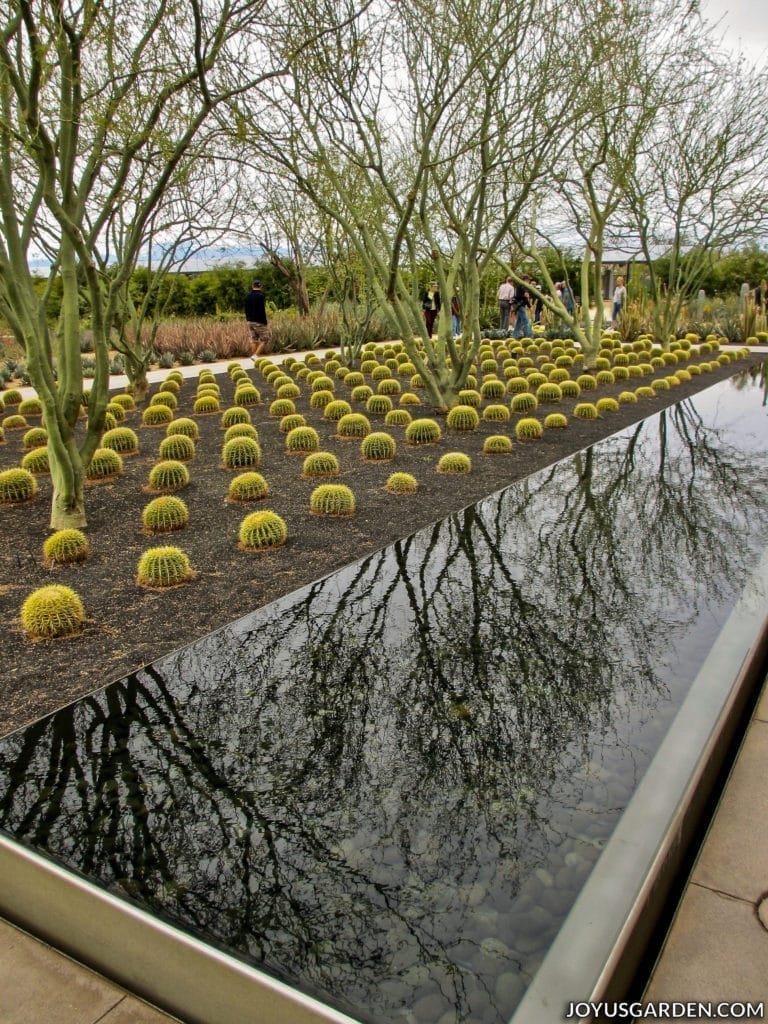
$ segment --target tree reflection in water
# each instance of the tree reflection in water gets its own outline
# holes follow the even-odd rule
[[[768,532],[766,440],[722,431],[688,401],[246,618],[7,739],[0,747],[3,829],[103,884],[366,1021],[507,1021],[589,872],[705,655]]]

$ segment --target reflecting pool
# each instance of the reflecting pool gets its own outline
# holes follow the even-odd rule
[[[749,376],[725,382],[242,619],[0,742],[0,825],[6,833],[136,904],[365,1022],[503,1022],[509,1019],[650,761],[768,538],[768,412],[761,383]]]

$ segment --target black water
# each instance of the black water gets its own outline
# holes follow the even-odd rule
[[[0,743],[0,824],[6,832],[109,889],[366,1022],[500,1022],[508,1020],[606,842],[768,539],[768,413],[763,386],[745,376],[715,387],[193,644],[189,647],[21,731]]]

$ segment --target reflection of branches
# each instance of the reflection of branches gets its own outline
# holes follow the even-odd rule
[[[722,613],[752,554],[766,543],[766,454],[741,448],[685,403],[306,588],[7,740],[0,747],[0,773],[8,780],[0,806],[2,827],[91,876],[359,1016],[364,1005],[376,1021],[389,1021],[403,1002],[434,991],[457,1018],[508,1019],[515,1002],[498,996],[494,978],[501,972],[524,975],[555,932],[574,892],[555,904],[535,889],[541,877],[584,876],[651,754],[647,720],[665,716],[700,664],[699,635]],[[542,915],[534,933],[530,907]]]

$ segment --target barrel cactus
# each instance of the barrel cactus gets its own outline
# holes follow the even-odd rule
[[[671,388],[669,381],[665,378],[655,378],[651,380],[650,385],[655,392],[664,391],[669,391]]]
[[[178,402],[174,393],[170,391],[160,391],[151,397],[150,402],[150,407],[158,405],[163,405],[171,410],[175,410],[178,406]]]
[[[469,431],[474,430],[479,426],[480,418],[475,408],[467,405],[457,405],[448,411],[446,422],[449,428],[458,431]]]
[[[19,406],[22,402],[24,400],[21,391],[15,388],[11,388],[2,393],[1,399],[1,403],[4,408]]]
[[[313,428],[309,426],[296,427],[286,435],[286,452],[289,454],[302,454],[319,451],[320,445],[320,440],[318,432]]]
[[[22,441],[24,449],[28,451],[37,448],[46,446],[48,441],[48,434],[46,429],[42,427],[33,427],[25,433]]]
[[[297,384],[290,382],[279,385],[276,394],[276,399],[293,399],[298,398],[301,394],[301,390]]]
[[[171,532],[182,528],[187,525],[189,518],[188,509],[184,502],[172,495],[166,495],[152,500],[145,507],[142,514],[144,533],[153,534]]]
[[[411,494],[416,492],[418,486],[416,478],[410,474],[402,472],[391,473],[384,488],[391,493],[396,494]]]
[[[499,422],[508,421],[511,417],[510,411],[505,405],[499,404],[490,404],[483,410],[483,419],[488,422]]]
[[[251,422],[251,416],[247,408],[239,406],[234,406],[227,409],[222,413],[220,423],[221,428],[225,430],[234,425]]]
[[[241,436],[225,441],[222,451],[222,457],[225,468],[233,470],[243,468],[258,468],[261,463],[261,449],[259,443],[250,437]]]
[[[495,379],[491,379],[483,382],[480,388],[481,397],[486,400],[497,400],[503,397],[506,389],[505,385],[502,381]]]
[[[182,417],[167,425],[166,436],[179,435],[184,435],[195,441],[199,439],[199,429],[195,421],[190,418]]]
[[[342,417],[337,423],[336,428],[337,432],[336,436],[343,439],[352,439],[365,437],[370,431],[370,422],[365,416],[359,413],[352,413]]]
[[[29,427],[29,423],[23,415],[17,414],[12,414],[4,417],[0,426],[6,431],[25,430]]]
[[[596,377],[591,374],[584,373],[577,377],[577,381],[582,391],[588,391],[597,389],[598,383]]]
[[[153,491],[169,492],[178,490],[188,485],[190,478],[188,469],[184,464],[176,460],[163,460],[151,468],[149,475],[148,490]]]
[[[517,423],[515,429],[516,437],[520,440],[535,440],[541,438],[543,434],[543,427],[540,421],[533,417],[521,418]]]
[[[311,454],[307,456],[304,462],[302,472],[302,477],[306,479],[314,479],[331,477],[339,475],[339,461],[333,453],[319,451]]]
[[[359,385],[354,387],[351,393],[350,397],[353,402],[360,403],[365,403],[372,396],[373,392],[371,388],[367,385]]]
[[[72,635],[80,631],[85,621],[85,612],[81,599],[72,588],[60,585],[49,585],[34,591],[24,602],[21,609],[21,620],[23,628],[29,636],[35,639],[46,639]]]
[[[474,389],[461,389],[458,394],[459,403],[464,406],[470,406],[476,408],[481,405],[482,399],[480,392]]]
[[[242,521],[239,531],[239,546],[245,551],[261,551],[275,548],[285,544],[288,534],[287,527],[283,519],[274,512],[266,510],[250,514]]]
[[[142,422],[144,426],[165,426],[173,420],[173,413],[171,409],[164,405],[150,405],[144,411],[142,415]]]
[[[394,378],[385,378],[378,383],[377,390],[378,394],[387,396],[400,395],[402,389],[399,381]]]
[[[262,499],[269,494],[269,488],[266,479],[259,473],[252,471],[240,474],[231,481],[228,492],[228,502],[233,503],[246,503]]]
[[[183,462],[193,459],[195,454],[195,445],[193,440],[187,436],[182,434],[166,436],[161,442],[159,448],[159,455],[161,459],[171,459]]]
[[[404,392],[399,399],[399,404],[401,407],[418,406],[422,404],[420,398],[415,394],[411,392]]]
[[[25,416],[37,417],[42,415],[43,411],[42,403],[38,398],[35,397],[31,398],[25,399],[18,405],[18,413]]]
[[[195,415],[212,415],[218,413],[220,410],[219,400],[213,395],[203,395],[195,400],[193,407],[193,411]],[[237,395],[234,400],[237,402]]]
[[[535,411],[538,407],[538,401],[535,395],[529,392],[522,392],[514,395],[510,403],[510,408],[513,413],[526,414]]]
[[[470,472],[472,467],[471,460],[466,454],[459,452],[448,452],[441,456],[436,468],[436,472],[447,474],[466,474]]]
[[[611,397],[603,397],[597,400],[596,407],[599,415],[615,412],[619,410],[619,402],[615,399]]]
[[[86,470],[85,476],[86,480],[92,483],[99,483],[111,480],[122,474],[123,470],[123,463],[120,454],[113,449],[101,447],[95,451]]]
[[[426,418],[413,420],[406,428],[405,435],[407,443],[411,445],[419,445],[437,443],[441,439],[442,433],[440,427],[436,421]]]
[[[288,433],[292,430],[302,426],[306,426],[306,419],[302,414],[296,413],[292,413],[282,417],[279,424],[279,429],[281,433]]]
[[[46,474],[50,472],[48,452],[47,446],[34,448],[23,456],[21,463],[22,468],[34,474]]]
[[[309,505],[311,512],[318,515],[338,517],[352,515],[355,510],[355,500],[354,495],[350,488],[345,485],[335,484],[322,484],[311,493]]]
[[[256,441],[259,440],[258,430],[249,423],[235,424],[227,429],[224,436],[224,443],[236,437],[249,437]]]
[[[544,427],[547,429],[562,429],[567,427],[568,423],[567,417],[561,413],[551,413],[544,418]]]
[[[0,504],[20,504],[31,500],[37,495],[37,485],[33,474],[24,468],[14,468],[0,472]]]
[[[502,454],[507,454],[511,452],[513,447],[511,439],[505,435],[491,435],[485,439],[483,447],[483,453],[487,455]]]
[[[352,413],[352,408],[350,404],[343,400],[334,400],[326,404],[324,411],[324,418],[336,423],[343,416]]]
[[[296,410],[294,402],[289,398],[278,398],[271,403],[269,409],[269,416],[277,418],[282,418],[288,415],[294,414]]]
[[[598,411],[596,406],[592,403],[579,403],[574,407],[573,414],[575,418],[582,419],[594,419],[598,418]]]
[[[553,382],[549,381],[537,387],[536,394],[537,400],[541,403],[557,403],[562,400],[563,394],[559,385]]]
[[[365,437],[361,443],[361,455],[364,460],[369,461],[389,461],[395,456],[396,450],[396,442],[390,435],[384,432],[372,432]]]
[[[188,556],[180,548],[171,546],[151,548],[144,552],[139,561],[138,565],[136,583],[142,586],[154,589],[166,588],[180,585],[191,579],[194,575]]]
[[[89,543],[85,534],[80,529],[66,528],[57,531],[45,540],[43,547],[43,555],[44,563],[48,566],[66,565],[78,563],[86,560],[89,554]]]
[[[405,409],[400,408],[392,410],[385,415],[384,422],[385,426],[390,427],[406,427],[412,420],[411,414]]]

